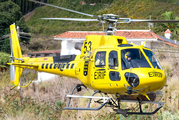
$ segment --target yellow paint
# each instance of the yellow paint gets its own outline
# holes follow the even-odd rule
[[[146,93],[144,91],[143,95],[150,101],[150,99]]]
[[[19,44],[18,39],[15,32],[15,25],[11,25],[11,36],[13,40],[13,51],[15,58],[21,58],[26,62],[22,63],[20,60],[15,60],[15,62],[10,64],[17,66],[15,73],[16,77],[14,82],[15,86],[18,86],[23,67],[24,68],[31,69],[38,71],[46,72],[70,77],[79,79],[85,86],[91,89],[95,90],[99,90],[102,92],[112,94],[127,95],[127,86],[130,86],[127,81],[124,75],[126,72],[135,73],[139,78],[139,85],[132,90],[141,90],[132,94],[137,96],[137,95],[141,94],[146,96],[148,100],[150,100],[146,93],[150,92],[154,92],[160,90],[164,86],[166,82],[166,78],[164,70],[154,68],[148,57],[146,55],[143,50],[144,49],[151,51],[151,50],[143,47],[143,45],[139,46],[134,45],[134,46],[119,47],[118,45],[127,44],[126,38],[120,36],[106,35],[93,35],[87,36],[82,47],[81,54],[76,56],[75,60],[68,62],[69,68],[66,68],[67,63],[55,63],[54,64],[53,57],[46,57],[36,58],[22,57]],[[122,70],[121,61],[121,50],[126,49],[131,49],[135,48],[140,50],[149,64],[151,68],[135,68]],[[96,54],[101,51],[105,51],[106,55],[105,67],[95,67],[95,58]],[[109,60],[108,56],[111,51],[117,51],[118,61],[118,66],[114,68],[109,68]],[[112,72],[119,72],[121,79],[118,81],[111,81],[109,73]],[[151,72],[160,73],[161,77],[155,75],[151,77],[149,74]],[[53,69],[55,64],[57,64],[57,68]],[[52,68],[50,70],[50,64],[52,64]],[[62,65],[58,68],[59,64]],[[70,67],[74,64],[73,68]],[[42,65],[44,65],[43,67],[42,69]]]
[[[145,42],[141,45],[144,46],[145,46],[145,44],[147,40],[145,40]]]

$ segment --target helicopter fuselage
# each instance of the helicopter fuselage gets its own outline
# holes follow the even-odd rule
[[[112,36],[108,36],[90,35],[92,36],[87,36],[82,47],[81,55],[70,55],[50,57],[38,58],[24,58],[25,62],[23,63],[35,64],[39,67],[28,67],[28,69],[32,69],[36,70],[70,77],[79,79],[85,86],[91,89],[95,90],[99,90],[102,92],[111,94],[128,95],[127,90],[130,85],[133,91],[135,91],[130,94],[136,95],[146,93],[155,92],[161,89],[165,85],[166,81],[166,76],[154,54],[151,50],[141,45],[139,46],[131,44],[127,44],[127,40],[123,37],[117,36],[110,35]],[[125,55],[129,53],[133,54],[130,61],[131,67],[128,63],[127,59],[127,55]],[[20,65],[23,68],[27,68],[27,66]],[[102,64],[98,58],[102,60],[103,58]]]

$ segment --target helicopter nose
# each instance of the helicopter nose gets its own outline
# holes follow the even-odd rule
[[[164,71],[162,70],[144,69],[140,69],[140,71],[137,69],[133,70],[131,71],[133,72],[127,72],[125,73],[125,77],[129,85],[135,89],[135,88],[138,89],[148,88],[151,90],[149,91],[154,91],[159,90],[165,85],[166,81],[166,77]]]
[[[150,71],[146,73],[145,72],[145,77],[143,77],[142,73],[140,76],[140,83],[141,87],[150,87],[151,92],[152,91],[159,90],[164,86],[166,82],[166,78],[165,74],[163,70],[158,70],[154,71]]]

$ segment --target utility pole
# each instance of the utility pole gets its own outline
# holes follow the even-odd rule
[[[154,25],[154,23],[148,23],[149,30],[151,30],[151,27],[155,26]],[[151,14],[150,16],[150,21],[151,19]]]

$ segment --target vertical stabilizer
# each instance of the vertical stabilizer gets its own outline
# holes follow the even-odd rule
[[[22,58],[22,55],[19,41],[17,33],[15,24],[11,24],[13,25],[10,25],[10,30],[11,34],[10,38],[11,54],[11,62],[14,63],[14,62],[17,63],[21,63],[21,60],[18,60]],[[20,79],[22,72],[23,69],[21,68],[16,66],[16,67],[13,65],[10,66],[11,72],[10,71],[11,78],[11,82],[14,82],[15,86],[18,86],[19,84]]]
[[[22,55],[19,41],[17,33],[15,24],[11,24],[13,25],[10,25],[11,36],[12,40],[12,51],[10,52],[13,52],[13,56],[16,58],[22,58]]]

